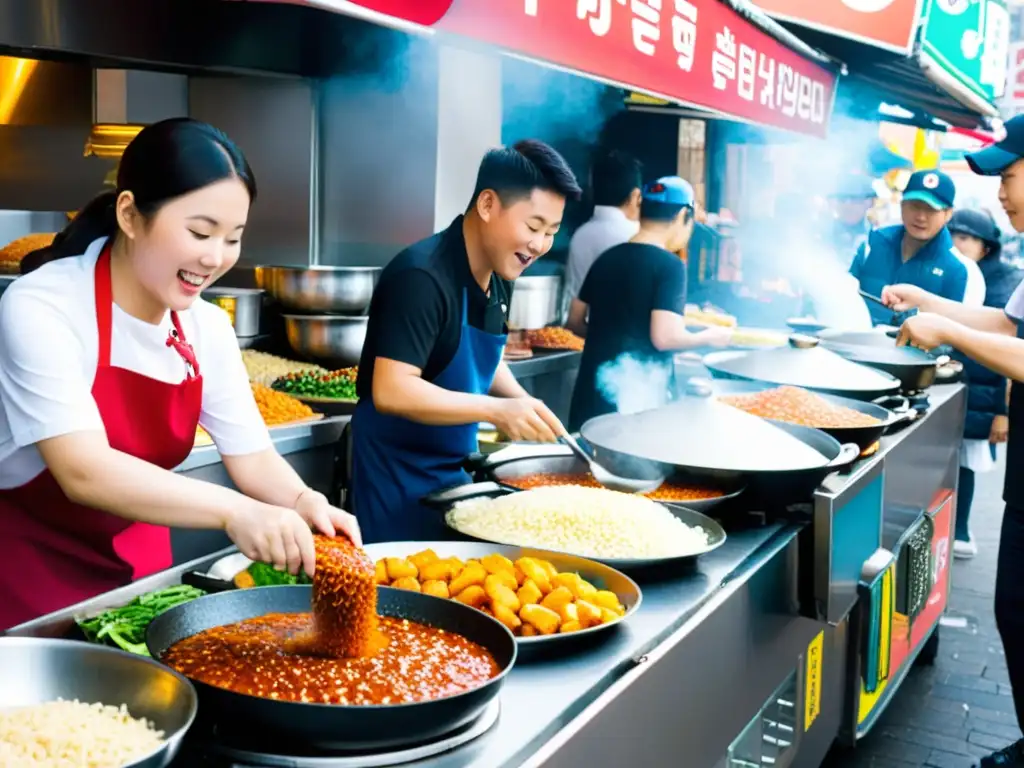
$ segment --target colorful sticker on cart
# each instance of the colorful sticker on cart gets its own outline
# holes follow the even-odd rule
[[[814,721],[819,716],[821,709],[821,691],[823,664],[824,631],[822,629],[808,646],[806,658],[805,693],[805,732],[810,728]]]

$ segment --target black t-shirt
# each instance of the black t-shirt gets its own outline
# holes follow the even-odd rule
[[[489,292],[485,292],[474,279],[470,270],[463,232],[463,216],[458,216],[448,229],[411,246],[397,255],[383,270],[370,305],[366,339],[362,352],[357,381],[357,393],[360,398],[370,398],[375,358],[383,357],[412,365],[422,370],[423,380],[432,381],[449,365],[457,350],[461,336],[463,295],[467,303],[467,321],[473,327],[491,334],[505,334],[508,309],[511,298],[511,284],[492,274]]]
[[[578,298],[589,306],[588,330],[570,413],[570,430],[577,430],[588,418],[617,411],[614,394],[608,390],[620,386],[631,389],[631,397],[637,396],[637,391],[658,377],[643,374],[642,366],[652,364],[658,369],[657,373],[671,375],[674,353],[656,350],[650,339],[651,312],[655,310],[664,310],[683,315],[686,301],[686,267],[679,257],[660,247],[638,243],[625,243],[608,249],[592,264]],[[618,378],[608,383],[599,382],[601,366],[627,355],[634,360],[632,381]]]

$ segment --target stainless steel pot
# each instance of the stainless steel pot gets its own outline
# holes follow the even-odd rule
[[[559,322],[561,313],[561,297],[562,277],[558,275],[520,277],[515,281],[509,314],[508,324],[511,329],[520,330],[538,329]]]
[[[256,276],[259,284],[288,311],[315,314],[365,315],[382,268],[376,267],[314,267],[302,268],[269,266],[256,268]]]
[[[237,338],[251,338],[259,335],[264,292],[263,290],[213,286],[201,292],[203,299],[218,306],[226,311],[231,319]]]
[[[284,316],[287,338],[292,349],[302,357],[316,361],[330,368],[341,368],[358,364],[366,336],[368,317],[355,317],[332,315],[298,315],[290,314]]]
[[[172,762],[196,716],[198,701],[195,689],[183,676],[150,659],[103,646],[70,640],[0,637],[0,710],[41,704],[61,699],[115,706],[125,705],[132,717],[150,720],[165,736],[163,743],[154,751],[129,764],[124,768],[164,768]]]

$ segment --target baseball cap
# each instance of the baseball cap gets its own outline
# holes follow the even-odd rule
[[[903,192],[902,199],[905,201],[918,200],[926,203],[936,210],[945,210],[953,207],[956,193],[955,185],[952,179],[946,174],[936,170],[928,170],[924,171],[918,171],[911,175]]]
[[[999,141],[977,152],[967,154],[965,158],[969,166],[976,174],[993,176],[1001,174],[1006,168],[1024,156],[1024,115],[1018,115],[1005,122],[1003,126],[1006,135]]]
[[[973,209],[960,209],[954,213],[947,227],[952,233],[960,233],[972,236],[990,245],[999,245],[1001,238],[1001,232],[992,215],[986,211]]]
[[[692,186],[682,178],[676,176],[660,177],[655,181],[645,184],[642,193],[642,200],[669,205],[683,207],[693,207],[695,202],[695,194]]]

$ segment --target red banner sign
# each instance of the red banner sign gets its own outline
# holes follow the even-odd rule
[[[837,82],[836,74],[788,47],[747,20],[722,0],[285,0],[343,12],[370,10],[492,45],[512,53],[560,66],[628,88],[756,123],[822,137],[826,135]]]
[[[753,122],[819,136],[826,136],[836,83],[835,74],[800,55],[749,22],[721,0],[628,0],[579,0],[456,0],[436,28],[486,42],[534,58],[676,101],[710,109]]]
[[[754,4],[778,19],[791,22],[883,48],[906,53],[912,49],[915,28],[920,16],[920,0],[792,0],[754,0]]]

